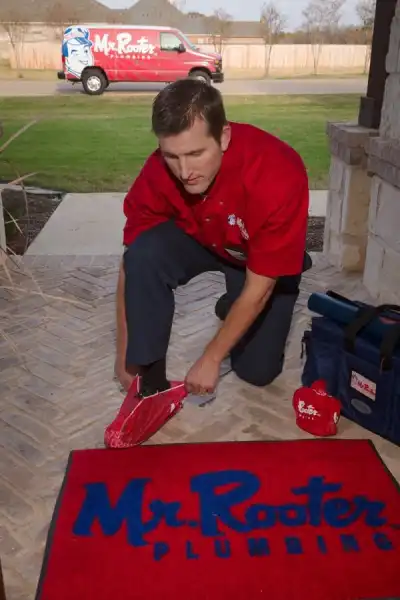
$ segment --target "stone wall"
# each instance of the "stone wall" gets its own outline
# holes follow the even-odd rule
[[[389,50],[386,63],[387,76],[381,122],[379,131],[365,128],[353,123],[330,123],[327,130],[332,157],[324,245],[324,252],[331,263],[341,269],[362,273],[365,286],[377,302],[400,303],[400,87],[400,0],[398,0],[395,19],[392,24]]]
[[[353,123],[329,123],[327,131],[330,142],[331,159],[330,180],[325,228],[324,251],[329,258],[330,262],[338,268],[348,271],[362,271],[364,266],[367,248],[368,220],[370,197],[371,179],[367,171],[368,155],[368,149],[370,138],[377,135],[376,131],[363,128]]]
[[[371,199],[368,224],[368,240],[366,258],[364,269],[364,282],[368,290],[380,302],[400,303],[400,109],[400,1],[398,1],[395,17],[392,24],[389,52],[386,61],[387,78],[379,137],[372,140],[369,149],[368,169],[372,177]]]

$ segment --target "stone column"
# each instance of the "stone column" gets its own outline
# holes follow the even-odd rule
[[[367,226],[370,200],[371,179],[367,171],[368,154],[367,154],[370,138],[378,134],[377,130],[363,127],[355,123],[329,123],[327,130],[330,143],[331,161],[329,189],[325,226],[324,247],[324,253],[330,263],[339,269],[362,272],[364,267],[367,246],[368,230]]]
[[[400,303],[400,0],[397,3],[395,16],[392,23],[389,50],[386,62],[386,69],[389,75],[386,81],[379,136],[370,142],[368,169],[373,178],[372,193],[368,224],[368,242],[364,275],[364,283],[370,293],[379,302]]]
[[[365,127],[379,129],[381,119],[381,115],[387,72],[385,65],[390,43],[390,30],[395,13],[397,0],[376,0],[376,4],[372,42],[370,66],[368,79],[367,94],[361,98],[358,123]]]

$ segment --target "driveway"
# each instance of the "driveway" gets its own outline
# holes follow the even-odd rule
[[[225,95],[251,95],[268,94],[273,95],[288,94],[292,95],[323,94],[365,94],[367,86],[367,78],[341,79],[322,79],[254,80],[229,80],[217,86]],[[27,96],[70,95],[82,93],[82,88],[80,84],[74,85],[68,83],[55,81],[25,81],[1,80],[0,85],[0,96]],[[124,93],[137,94],[155,94],[162,88],[164,84],[137,84],[112,84],[106,94]]]

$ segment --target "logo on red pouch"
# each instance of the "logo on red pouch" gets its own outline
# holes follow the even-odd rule
[[[340,401],[327,393],[325,382],[320,380],[313,383],[311,387],[302,387],[295,392],[293,398],[293,405],[296,415],[296,423],[299,428],[313,435],[322,437],[335,435],[337,432],[337,424],[339,420],[341,407]]]

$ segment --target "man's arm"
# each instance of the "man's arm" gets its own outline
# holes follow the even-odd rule
[[[232,306],[223,324],[218,332],[207,346],[204,352],[204,357],[208,360],[215,362],[219,365],[249,329],[265,307],[269,300],[276,284],[276,280],[264,276],[258,275],[247,269],[245,285],[241,294]]]
[[[123,388],[128,391],[137,372],[136,366],[132,365],[126,366],[126,355],[128,338],[127,333],[127,328],[125,306],[125,274],[123,262],[121,260],[116,292],[116,343],[115,374]]]
[[[127,346],[127,331],[125,307],[125,274],[123,261],[121,261],[119,272],[116,294],[116,348],[117,356],[125,358]]]
[[[269,190],[261,172],[256,171],[258,185],[253,181],[248,192],[253,194],[253,203],[256,212],[253,217],[257,223],[258,230],[254,228],[250,239],[245,284],[239,297],[233,305],[220,330],[207,347],[204,353],[207,359],[220,363],[249,329],[266,305],[280,276],[300,274],[302,266],[306,241],[308,214],[308,178],[305,170],[298,165],[295,174],[289,179],[277,170],[274,186]],[[269,201],[265,203],[264,194],[268,193]]]

